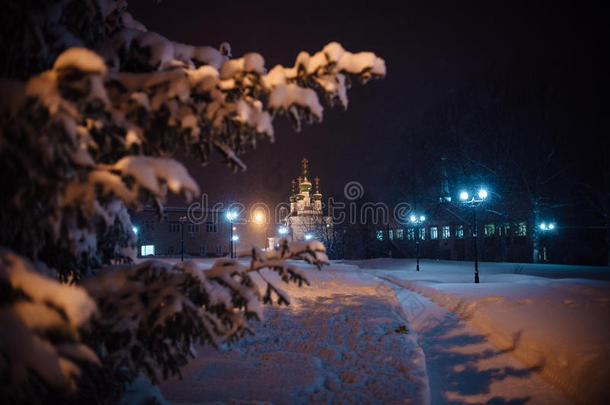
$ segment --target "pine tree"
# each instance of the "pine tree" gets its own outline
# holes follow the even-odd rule
[[[302,123],[320,122],[323,114],[320,95],[330,104],[346,107],[351,75],[364,81],[385,75],[385,62],[371,52],[350,53],[333,41],[316,54],[299,53],[293,67],[276,66],[267,72],[262,55],[253,52],[232,60],[230,46],[224,43],[218,48],[180,44],[148,30],[128,13],[124,1],[100,0],[51,2],[12,2],[2,17],[2,42],[7,56],[0,65],[0,72],[11,79],[2,81],[0,160],[3,193],[0,202],[0,320],[4,330],[16,331],[0,339],[2,385],[0,392],[3,401],[26,402],[43,397],[79,401],[112,388],[111,402],[124,385],[143,372],[154,382],[177,373],[190,357],[193,344],[220,344],[247,334],[249,319],[262,319],[262,304],[289,304],[289,298],[276,286],[267,282],[262,293],[250,276],[266,267],[278,273],[283,282],[308,283],[304,276],[284,259],[301,259],[320,267],[328,261],[321,242],[284,243],[274,251],[249,250],[250,264],[245,266],[232,259],[218,259],[211,269],[203,270],[195,263],[172,265],[151,261],[133,265],[136,244],[128,212],[153,201],[161,215],[167,191],[183,195],[187,201],[200,192],[196,183],[172,154],[181,150],[205,163],[214,150],[235,170],[246,169],[238,155],[254,148],[258,139],[274,140],[273,119],[286,114],[298,131]],[[42,346],[45,357],[33,358],[31,354],[14,348],[27,341],[33,350]]]

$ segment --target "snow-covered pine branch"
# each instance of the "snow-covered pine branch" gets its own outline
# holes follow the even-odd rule
[[[258,139],[274,140],[273,119],[285,113],[299,130],[302,122],[321,122],[324,113],[320,97],[346,107],[351,75],[364,81],[385,75],[385,61],[370,52],[350,53],[333,41],[314,54],[299,52],[292,67],[276,66],[268,71],[262,55],[253,52],[233,59],[229,45],[224,43],[218,48],[180,44],[148,30],[128,13],[125,0],[60,0],[51,2],[15,2],[10,6],[28,21],[14,35],[22,44],[12,44],[0,64],[0,71],[15,79],[26,79],[25,84],[12,80],[0,80],[0,91],[11,99],[0,103],[0,166],[2,193],[0,200],[0,245],[57,271],[59,279],[83,284],[97,303],[96,327],[87,336],[87,345],[95,347],[103,365],[129,370],[132,379],[140,370],[157,379],[157,366],[164,375],[176,373],[188,357],[193,343],[219,343],[245,334],[248,318],[262,318],[261,302],[289,303],[289,297],[276,285],[266,282],[266,294],[261,294],[250,275],[267,267],[285,282],[308,283],[304,276],[287,260],[298,259],[319,266],[328,262],[323,245],[318,242],[282,244],[278,250],[265,252],[253,248],[249,267],[235,260],[221,259],[205,272],[192,264],[171,266],[150,261],[130,267],[136,242],[128,212],[146,202],[155,202],[161,211],[167,192],[182,194],[187,200],[200,191],[184,167],[170,157],[179,149],[206,163],[214,149],[235,169],[246,168],[238,156],[256,145]],[[2,324],[15,333],[0,337],[2,350],[13,349],[15,335],[23,336],[26,348],[42,340],[56,358],[42,352],[51,363],[34,363],[27,365],[52,388],[73,386],[79,360],[95,363],[95,356],[79,342],[77,332],[96,308],[81,287],[71,287],[38,277],[18,255],[3,253],[0,272]],[[26,280],[42,292],[57,289],[57,296],[42,298],[27,286],[15,284],[15,280]],[[80,307],[78,323],[71,318],[74,304]],[[25,321],[18,314],[24,307],[32,317]],[[9,393],[3,387],[0,393],[4,399]],[[46,327],[61,328],[48,334]],[[75,298],[65,303],[60,296]]]
[[[2,328],[0,335],[0,374],[4,383],[0,386],[0,398],[9,399],[15,403],[44,394],[48,391],[74,391],[81,371],[81,365],[88,363],[99,364],[98,358],[90,348],[80,342],[80,329],[88,324],[90,316],[96,311],[96,305],[82,287],[63,284],[44,275],[25,259],[3,248],[0,252],[0,324]]]
[[[195,262],[189,261],[173,265],[157,261],[147,261],[134,266],[118,266],[103,269],[96,275],[83,280],[83,285],[98,304],[99,316],[94,317],[91,340],[103,343],[105,357],[101,353],[102,360],[116,372],[121,368],[127,369],[133,379],[140,372],[144,372],[153,382],[180,373],[179,367],[184,366],[193,352],[193,345],[211,344],[215,346],[231,341],[250,331],[248,319],[263,320],[262,302],[272,304],[271,291],[277,294],[277,304],[289,304],[289,296],[271,282],[265,281],[266,295],[261,294],[259,287],[251,277],[251,273],[267,268],[279,274],[283,282],[307,283],[306,279],[293,264],[289,264],[286,260],[306,260],[319,268],[328,263],[322,243],[312,242],[289,244],[285,242],[276,251],[264,252],[256,248],[251,251],[252,258],[248,266],[234,259],[217,259],[210,269],[203,269]]]

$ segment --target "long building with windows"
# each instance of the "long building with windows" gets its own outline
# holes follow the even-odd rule
[[[218,257],[227,255],[230,248],[230,224],[224,220],[223,212],[210,210],[204,212],[200,210],[189,211],[187,207],[165,207],[162,219],[158,217],[157,210],[150,206],[132,214],[132,222],[137,233],[138,256],[176,257],[181,255],[183,246],[185,256],[198,257]]]
[[[554,229],[550,232],[540,232],[539,224],[534,223],[535,218],[527,208],[518,204],[498,206],[499,199],[489,199],[476,208],[462,204],[456,196],[452,197],[449,178],[445,165],[445,158],[440,161],[440,193],[423,204],[411,204],[416,208],[414,212],[425,214],[426,220],[417,225],[408,222],[408,218],[402,222],[390,222],[373,230],[374,234],[375,254],[398,257],[415,257],[417,241],[420,243],[420,253],[422,257],[445,260],[472,260],[474,256],[474,242],[473,233],[477,232],[479,260],[487,261],[532,262],[534,253],[534,238],[538,238],[538,262],[580,263],[576,249],[561,249],[560,242],[557,237],[558,229]],[[473,209],[477,214],[477,230],[473,226]],[[460,187],[456,183],[453,192],[459,191]]]
[[[381,254],[391,255],[395,257],[411,257],[415,255],[416,241],[420,241],[420,252],[422,257],[446,260],[472,260],[473,254],[472,222],[465,219],[470,213],[464,210],[464,221],[454,215],[455,210],[445,211],[444,203],[440,203],[429,207],[426,211],[426,220],[420,226],[407,223],[401,224],[389,224],[384,227],[378,227],[375,231],[375,241]],[[531,261],[531,234],[527,220],[519,220],[512,222],[502,222],[491,216],[480,213],[478,238],[479,258],[484,261],[499,261],[522,262]],[[540,261],[544,262],[550,260],[547,245],[542,245]],[[446,208],[456,208],[452,206]]]
[[[477,224],[478,256],[481,261],[530,262],[571,264],[606,265],[607,261],[603,228],[579,225],[578,220],[586,224],[586,219],[572,219],[572,224],[555,224],[552,218],[561,218],[562,211],[548,212],[544,215],[552,220],[553,226],[549,227],[540,214],[536,215],[528,201],[510,196],[495,195],[476,208]],[[420,257],[444,260],[474,260],[473,208],[460,202],[456,193],[463,189],[457,180],[451,189],[443,158],[441,164],[440,194],[423,199],[427,203],[413,204],[414,212],[425,214],[426,220],[420,225],[414,225],[407,220],[400,222],[388,222],[368,228],[368,236],[364,244],[372,246],[364,253],[368,257],[382,256],[403,257],[415,257],[417,241],[420,241]]]

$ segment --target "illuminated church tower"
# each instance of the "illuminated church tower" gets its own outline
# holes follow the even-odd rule
[[[324,242],[328,239],[328,235],[332,229],[332,222],[330,217],[323,215],[322,204],[322,195],[320,191],[320,178],[314,177],[314,185],[312,185],[309,169],[309,161],[305,158],[301,161],[302,175],[297,178],[292,180],[291,187],[291,193],[289,198],[290,206],[290,211],[284,219],[286,233],[285,237],[295,241],[302,240],[316,239]]]
[[[290,215],[293,216],[322,214],[322,195],[319,189],[319,178],[315,177],[315,193],[312,189],[312,184],[309,179],[308,161],[305,157],[302,161],[302,176],[292,181],[292,192],[290,198]]]

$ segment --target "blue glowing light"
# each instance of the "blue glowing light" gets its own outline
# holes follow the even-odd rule
[[[226,214],[226,218],[230,221],[232,221],[236,219],[238,215],[237,212],[233,211],[227,211]]]

